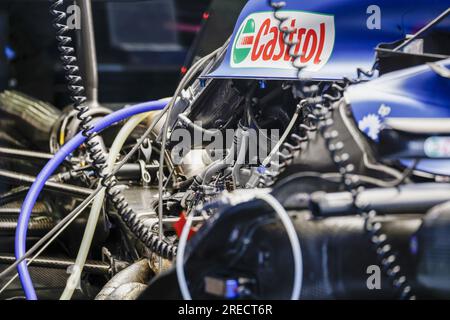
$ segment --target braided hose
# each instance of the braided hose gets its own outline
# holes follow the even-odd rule
[[[80,122],[80,128],[82,133],[86,138],[86,147],[96,173],[100,179],[102,186],[106,188],[106,194],[121,218],[132,233],[147,247],[156,254],[171,261],[176,254],[176,247],[163,239],[159,239],[138,217],[137,213],[132,209],[126,200],[118,186],[117,178],[113,175],[106,175],[105,170],[107,161],[107,157],[103,150],[101,145],[96,137],[96,133],[90,132],[93,127],[92,122],[93,118],[88,114],[89,107],[86,103],[87,98],[85,94],[85,89],[82,83],[82,79],[75,54],[75,49],[71,44],[73,40],[68,34],[70,30],[64,22],[67,16],[65,12],[60,10],[64,0],[55,0],[50,7],[51,14],[55,17],[53,25],[57,34],[58,49],[61,55],[61,59],[65,73],[65,77],[68,82],[68,88],[70,92],[70,97],[74,104],[74,108],[77,112],[77,117]]]

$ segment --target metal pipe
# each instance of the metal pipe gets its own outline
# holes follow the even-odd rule
[[[8,156],[24,158],[33,158],[45,160],[50,160],[53,156],[52,154],[48,153],[38,152],[19,149],[8,148],[0,147],[0,156]]]
[[[448,184],[428,183],[423,184],[405,185],[395,188],[378,188],[365,190],[357,194],[356,198],[349,192],[326,193],[321,191],[312,194],[310,200],[310,208],[316,214],[322,216],[331,216],[352,215],[358,213],[356,208],[360,208],[366,211],[374,210],[382,214],[423,213],[427,211],[433,207],[450,199],[450,187]]]
[[[37,258],[31,263],[31,266],[38,267],[56,269],[67,269],[74,265],[74,260],[50,257],[43,257]],[[110,265],[106,263],[99,261],[87,261],[83,270],[87,273],[104,275],[108,275],[110,272]],[[0,255],[0,264],[10,264],[15,262],[16,258],[12,255]],[[26,259],[27,263],[30,259]]]
[[[64,184],[50,181],[48,181],[44,184],[46,188],[53,191],[62,192],[66,193],[70,195],[84,196],[88,196],[92,193],[92,189],[72,185],[68,184]],[[24,174],[6,170],[0,169],[0,178],[4,178],[10,181],[17,183],[24,184],[32,184],[36,181],[36,177]]]
[[[247,130],[242,130],[242,135],[240,141],[240,142],[237,147],[237,152],[238,150],[236,162],[232,170],[232,175],[235,185],[240,186],[242,183],[242,179],[240,169],[244,166],[245,162],[245,158],[247,153],[249,140],[249,134]]]
[[[90,0],[77,0],[76,3],[80,7],[81,21],[80,40],[80,44],[82,51],[82,60],[84,64],[84,76],[87,102],[90,106],[95,107],[99,106],[98,101],[98,81],[97,64],[95,40],[92,9]]]
[[[4,156],[11,157],[15,157],[23,159],[31,158],[44,160],[47,161],[52,159],[54,155],[50,153],[41,152],[35,151],[31,151],[20,149],[8,148],[0,147],[0,157],[6,157]],[[79,157],[71,157],[70,160],[73,161],[79,161]]]

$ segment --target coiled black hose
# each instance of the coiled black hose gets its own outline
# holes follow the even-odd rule
[[[64,22],[67,17],[66,13],[60,9],[65,0],[54,0],[50,7],[51,14],[55,17],[53,25],[56,30],[57,34],[58,49],[61,55],[61,59],[65,73],[65,77],[68,82],[68,88],[70,92],[70,97],[74,104],[74,109],[78,112],[77,117],[80,122],[80,128],[82,133],[86,138],[86,147],[97,175],[100,179],[101,183],[106,189],[106,195],[111,202],[118,213],[132,233],[148,247],[151,251],[160,256],[172,260],[176,253],[176,247],[160,238],[149,229],[138,217],[137,213],[131,208],[117,185],[117,178],[113,175],[108,176],[105,172],[107,157],[103,150],[101,145],[96,136],[97,134],[91,131],[93,127],[92,122],[92,116],[88,116],[89,107],[86,103],[87,98],[85,94],[85,89],[82,83],[83,80],[81,76],[74,48],[71,44],[73,40],[69,33],[70,29]]]
[[[345,153],[344,149],[345,145],[339,137],[339,133],[334,127],[334,122],[332,118],[333,112],[333,103],[341,99],[345,90],[349,85],[361,82],[363,76],[369,77],[373,76],[378,64],[376,60],[370,72],[357,68],[357,79],[354,80],[344,79],[342,85],[336,83],[332,84],[328,91],[315,101],[310,101],[312,106],[319,112],[309,118],[316,121],[322,135],[325,140],[326,146],[337,169],[342,178],[342,182],[348,191],[352,192],[355,200],[358,192],[357,187],[358,182],[350,178],[355,166],[349,162],[348,154]],[[391,282],[395,290],[400,292],[399,298],[403,300],[416,298],[409,283],[398,262],[398,258],[388,240],[387,236],[381,231],[381,224],[374,221],[375,212],[366,213],[362,208],[357,208],[361,215],[365,217],[365,226],[383,269]],[[283,33],[283,40],[288,47],[288,52],[293,60],[292,64],[298,71],[298,76],[302,69],[295,63],[300,55],[293,55],[290,49],[297,44],[297,42],[288,40],[289,35],[293,32],[292,28],[282,28],[282,23],[289,19],[286,17],[280,17],[278,13],[286,6],[286,1],[279,1],[267,0],[274,12],[274,17],[279,23],[278,30]],[[300,142],[307,140],[306,136],[296,138],[300,143],[293,148],[288,145],[284,145],[290,154],[295,149],[301,148]],[[313,128],[305,126],[306,131],[311,131]]]
[[[384,272],[388,277],[394,288],[399,294],[399,298],[402,300],[415,300],[416,297],[412,290],[412,288],[407,279],[401,267],[398,262],[398,258],[389,242],[388,236],[382,231],[382,224],[374,220],[376,214],[375,210],[368,213],[364,213],[365,219],[365,230],[369,233],[371,242],[375,248],[378,260],[381,265]]]
[[[93,129],[92,120],[92,116],[86,115],[89,111],[89,107],[86,103],[87,98],[85,94],[85,89],[82,83],[83,80],[80,74],[80,70],[77,59],[75,55],[75,48],[70,44],[74,41],[68,33],[71,29],[63,22],[67,17],[66,13],[58,9],[63,4],[64,0],[56,0],[51,4],[50,11],[55,18],[52,24],[56,30],[57,34],[56,38],[58,43],[58,48],[65,73],[65,78],[68,83],[68,89],[70,93],[70,98],[74,104],[73,107],[77,112],[77,117],[80,122],[81,133],[86,137],[86,144],[89,155],[93,161],[93,165],[98,174],[101,178],[106,165],[106,157],[99,142],[95,140],[96,133],[90,131]]]

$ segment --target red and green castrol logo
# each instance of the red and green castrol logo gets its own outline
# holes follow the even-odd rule
[[[288,18],[283,24],[282,28],[289,28],[294,31],[289,35],[289,41],[297,43],[290,51],[283,39],[283,33],[279,31],[279,23],[273,16],[272,12],[260,12],[251,14],[243,21],[235,38],[232,49],[230,65],[234,68],[269,68],[294,69],[292,54],[301,55],[296,65],[304,66],[308,71],[318,71],[326,64],[332,54],[335,38],[334,16],[325,14],[296,11],[279,11]]]
[[[247,58],[251,51],[253,45],[255,33],[255,21],[252,19],[248,19],[244,26],[240,29],[238,36],[236,37],[237,41],[235,41],[233,55],[233,59],[234,63],[239,64]]]

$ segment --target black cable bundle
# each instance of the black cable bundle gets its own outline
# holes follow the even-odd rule
[[[117,178],[113,175],[106,175],[105,170],[107,158],[98,139],[96,139],[96,133],[92,132],[92,117],[88,115],[89,107],[86,103],[87,98],[85,94],[85,89],[82,83],[83,80],[81,76],[74,48],[71,44],[73,41],[72,37],[67,33],[71,30],[63,21],[67,18],[66,12],[60,10],[65,0],[55,0],[50,7],[51,14],[55,17],[53,26],[55,27],[57,34],[58,48],[60,53],[66,80],[68,81],[68,88],[70,92],[70,97],[74,104],[74,109],[77,110],[77,117],[80,121],[80,126],[82,133],[86,138],[86,144],[88,153],[93,163],[97,175],[100,179],[102,186],[106,188],[106,194],[109,199],[120,216],[133,234],[147,246],[151,251],[164,258],[171,259],[176,255],[176,246],[173,245],[161,239],[155,234],[139,219],[137,214],[129,205],[117,184]]]

